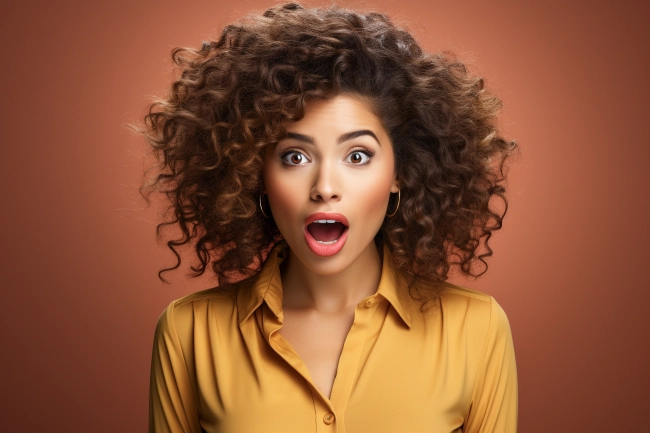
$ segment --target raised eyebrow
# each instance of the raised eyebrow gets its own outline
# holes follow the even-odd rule
[[[338,144],[339,144],[345,141],[356,138],[361,136],[368,135],[374,138],[381,147],[381,144],[378,138],[372,131],[368,130],[358,130],[360,131],[355,131],[347,133],[344,134],[340,136],[338,140]]]
[[[306,135],[292,132],[288,132],[286,137],[290,138],[305,142],[307,143],[314,144],[314,140],[313,137]]]
[[[372,137],[376,140],[379,145],[381,144],[377,136],[372,131],[368,130],[360,130],[343,134],[338,138],[337,143],[339,144],[345,141],[356,138],[361,136],[368,135]],[[314,139],[310,136],[298,133],[292,132],[288,132],[286,137],[311,144],[314,144]]]

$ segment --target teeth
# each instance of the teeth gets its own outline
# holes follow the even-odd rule
[[[334,220],[316,220],[312,222],[317,223],[324,224],[327,223],[335,223],[338,221]]]
[[[316,242],[321,243],[319,244],[330,245],[335,243],[339,240],[337,238],[336,240],[330,241],[320,241],[316,240]]]

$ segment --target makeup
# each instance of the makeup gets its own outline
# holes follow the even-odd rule
[[[367,267],[376,265],[377,249],[374,240],[386,217],[390,193],[398,191],[392,143],[379,118],[375,115],[369,102],[350,95],[341,94],[325,100],[309,100],[303,119],[286,122],[287,137],[266,149],[264,157],[263,181],[272,217],[284,239],[288,244],[294,259],[294,270],[298,266],[315,275],[333,275],[344,271],[364,273]]]
[[[344,215],[337,213],[331,213],[320,212],[310,215],[305,221],[304,232],[306,241],[309,248],[314,254],[324,257],[332,256],[338,253],[343,247],[347,239],[349,224],[347,219]]]

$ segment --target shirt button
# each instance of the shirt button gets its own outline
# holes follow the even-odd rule
[[[329,425],[333,423],[335,418],[333,413],[328,413],[324,416],[323,420],[325,424]]]
[[[365,306],[367,307],[371,307],[374,303],[374,298],[370,298],[372,299],[367,299],[365,302]]]

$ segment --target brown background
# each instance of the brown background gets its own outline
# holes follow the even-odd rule
[[[3,431],[86,432],[145,431],[147,422],[149,367],[154,324],[170,300],[213,285],[209,279],[190,280],[183,275],[189,268],[166,274],[173,284],[164,286],[157,278],[157,270],[174,262],[171,253],[155,242],[156,207],[146,209],[136,193],[146,161],[142,141],[126,132],[122,125],[140,119],[151,94],[163,94],[171,79],[169,52],[176,45],[197,45],[246,12],[270,7],[271,1],[199,1],[21,2],[2,7],[1,175],[3,244],[1,267],[3,349],[1,406]],[[377,1],[344,4],[382,10],[412,30],[428,51],[450,49],[471,63],[503,101],[502,130],[520,143],[523,153],[510,172],[510,210],[501,233],[494,237],[495,255],[484,278],[463,283],[494,295],[509,315],[514,335],[520,384],[520,432],[606,432],[643,430],[650,396],[648,228],[649,132],[648,2],[484,1]]]

